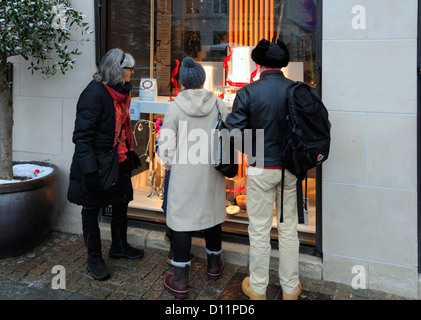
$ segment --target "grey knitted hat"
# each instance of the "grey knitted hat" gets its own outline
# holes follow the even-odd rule
[[[200,64],[196,62],[190,57],[186,57],[183,61],[179,73],[179,77],[181,85],[188,89],[196,89],[200,87],[204,83],[206,79],[206,74],[204,68]]]

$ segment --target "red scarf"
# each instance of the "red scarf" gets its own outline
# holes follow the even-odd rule
[[[133,132],[131,126],[131,121],[129,112],[131,101],[131,97],[129,93],[121,93],[112,88],[105,84],[104,85],[105,87],[110,94],[114,102],[115,120],[116,120],[115,127],[115,133],[113,147],[117,146],[119,134],[121,130],[121,136],[119,142],[118,149],[119,163],[123,162],[127,157],[126,153],[130,150],[130,151],[134,151],[134,145]]]

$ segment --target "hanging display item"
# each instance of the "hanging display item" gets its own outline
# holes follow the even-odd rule
[[[145,157],[145,161],[148,165],[148,173],[147,180],[150,190],[147,195],[147,198],[157,198],[162,199],[164,191],[164,178],[166,169],[163,163],[157,154],[156,146],[156,142],[159,136],[159,133],[162,126],[162,119],[158,118],[155,122],[149,120],[143,119],[139,120],[135,125],[133,130],[143,131],[144,125],[145,123],[148,127],[149,131],[148,143],[147,141],[145,152],[138,157],[141,158]],[[135,144],[137,145],[136,137],[135,139]]]

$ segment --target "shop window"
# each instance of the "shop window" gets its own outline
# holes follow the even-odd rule
[[[157,157],[154,151],[154,127],[157,120],[164,117],[166,107],[171,99],[181,90],[176,67],[186,56],[190,56],[204,65],[208,71],[208,89],[219,95],[223,94],[227,107],[231,106],[236,90],[249,81],[255,66],[249,56],[252,49],[263,36],[269,40],[283,39],[290,51],[291,63],[284,71],[288,78],[307,82],[316,88],[316,49],[317,45],[316,28],[317,0],[190,0],[182,1],[160,0],[125,0],[123,6],[121,0],[104,0],[101,21],[106,20],[106,33],[102,38],[107,50],[118,46],[133,55],[136,61],[135,71],[132,79],[134,89],[132,93],[133,99],[139,108],[132,110],[132,120],[137,142],[137,153],[142,156],[142,167],[136,171],[133,177],[133,184],[135,188],[135,199],[130,205],[130,214],[132,218],[165,222],[161,209],[164,168],[157,163]],[[307,204],[306,225],[298,225],[301,243],[315,244],[316,222],[316,170],[310,170],[303,194],[307,197],[303,201]],[[245,164],[239,170],[237,178],[227,182],[227,189],[236,191],[227,193],[227,203],[237,204],[246,197],[244,186],[246,185]],[[242,234],[247,234],[247,213],[244,208],[236,215],[227,215],[227,221],[224,225],[224,231]],[[153,101],[145,102],[138,98],[142,91],[142,79],[154,79],[157,93]],[[247,63],[236,65],[234,59],[227,61],[231,49],[237,50],[235,55],[245,57]],[[230,77],[238,80],[230,87],[225,80]],[[228,68],[224,68],[224,61],[228,63]]]
[[[196,14],[200,13],[201,6],[203,5],[203,1],[197,0],[186,0],[185,3],[185,9],[186,14]]]
[[[214,11],[212,11],[216,14],[226,14],[228,13],[229,5],[229,0],[213,0],[213,5]]]

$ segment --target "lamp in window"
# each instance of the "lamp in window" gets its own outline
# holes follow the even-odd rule
[[[205,83],[204,84],[204,88],[210,91],[213,91],[213,68],[212,66],[208,66],[204,65],[203,67],[205,71],[206,77]]]
[[[250,76],[252,72],[256,69],[256,65],[251,58],[251,52],[254,47],[246,46],[237,46],[232,48],[232,56],[230,62],[231,66],[229,69],[230,71],[228,75],[228,79],[233,82],[235,87],[241,87],[246,84],[250,83]]]
[[[220,62],[208,61],[200,61],[199,63],[202,65],[205,71],[206,75],[206,79],[204,84],[204,88],[215,93],[217,93],[218,88],[220,79],[224,79],[224,70],[222,65]]]

